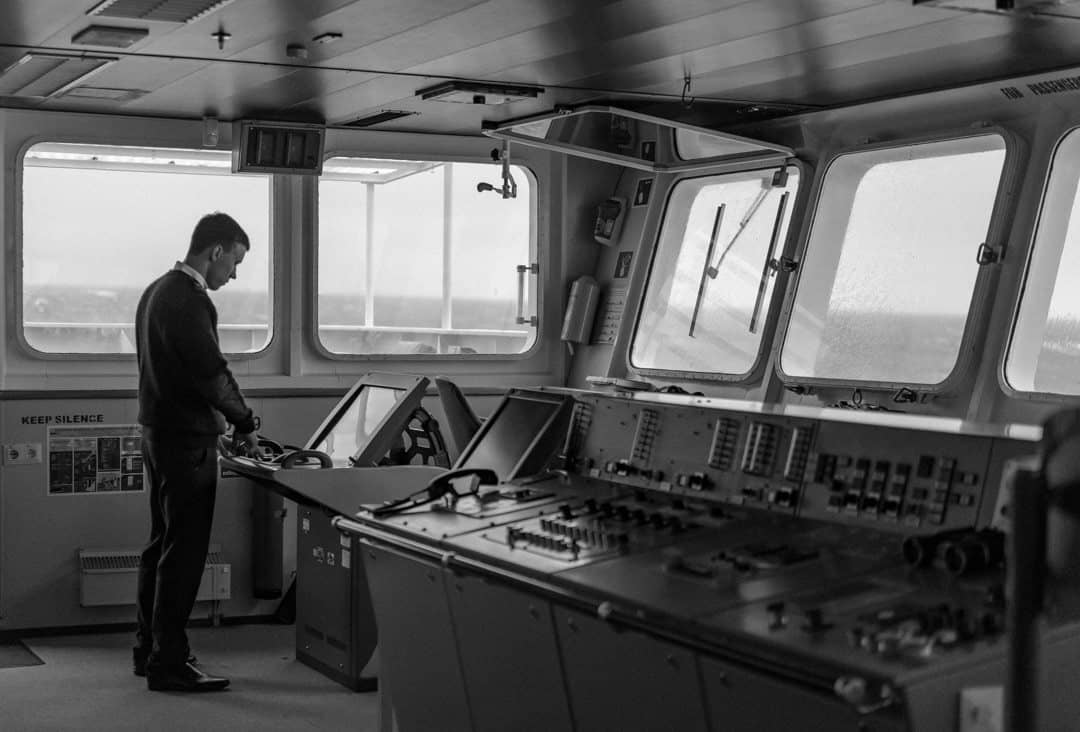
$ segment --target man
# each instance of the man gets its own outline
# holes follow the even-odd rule
[[[217,439],[225,432],[226,421],[234,425],[237,444],[245,451],[256,450],[255,421],[217,343],[217,312],[208,295],[236,277],[236,270],[250,247],[248,236],[234,219],[220,212],[204,216],[195,227],[185,259],[149,285],[140,299],[136,314],[136,343],[139,378],[139,421],[143,428],[142,454],[150,501],[151,537],[141,556],[138,579],[137,636],[133,654],[135,675],[145,675],[150,690],[209,691],[227,688],[228,679],[207,675],[193,664],[185,628],[199,588],[208,549],[217,483]]]

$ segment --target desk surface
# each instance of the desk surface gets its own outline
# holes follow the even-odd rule
[[[289,499],[303,504],[320,506],[334,513],[354,517],[364,505],[376,504],[410,494],[426,486],[432,479],[446,471],[441,467],[417,465],[374,467],[368,468],[325,468],[299,467],[286,469],[276,465],[238,457],[223,457],[221,461],[222,467],[249,478]]]

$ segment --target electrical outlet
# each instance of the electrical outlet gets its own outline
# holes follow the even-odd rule
[[[12,443],[4,446],[4,463],[7,465],[16,465],[37,464],[42,462],[42,447],[41,443]]]
[[[988,686],[986,687],[971,687],[960,690],[960,716],[958,728],[959,732],[1003,732],[1003,690],[1001,686]]]

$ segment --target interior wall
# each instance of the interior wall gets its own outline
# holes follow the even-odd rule
[[[40,140],[190,147],[202,146],[201,121],[111,117],[0,109],[0,143],[6,164],[0,182],[0,228],[4,233],[2,294],[7,315],[0,323],[5,348],[0,353],[0,445],[38,444],[41,462],[0,465],[0,630],[78,626],[133,621],[134,606],[82,608],[79,604],[78,549],[142,547],[148,535],[147,492],[48,495],[48,425],[29,417],[93,415],[96,424],[131,425],[137,421],[136,370],[133,358],[38,358],[19,348],[15,334],[19,277],[19,158],[25,147]],[[562,167],[550,154],[524,151],[515,158],[535,175],[542,272],[551,289],[539,293],[540,322],[537,348],[518,358],[325,358],[314,349],[310,332],[314,319],[313,296],[307,283],[314,272],[314,189],[310,179],[281,176],[275,181],[273,205],[274,343],[258,357],[231,359],[231,367],[262,423],[260,433],[280,442],[303,444],[337,401],[365,372],[380,371],[449,375],[465,388],[478,415],[487,414],[507,387],[561,383],[567,362],[559,339],[564,272]],[[222,546],[223,560],[232,565],[232,597],[217,609],[227,617],[266,615],[276,609],[277,601],[252,598],[251,486],[236,479],[221,479],[211,542]],[[328,134],[327,154],[349,151],[413,158],[425,155],[464,160],[487,160],[494,143],[489,139],[334,130]],[[295,567],[295,506],[287,504],[284,540],[284,583]],[[424,403],[438,420],[442,413],[433,390]],[[228,149],[231,130],[223,125],[221,145]]]

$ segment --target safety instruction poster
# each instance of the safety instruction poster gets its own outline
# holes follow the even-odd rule
[[[102,425],[89,427],[48,427],[48,495],[111,493],[143,490],[143,462],[141,450],[142,437],[139,425]]]

